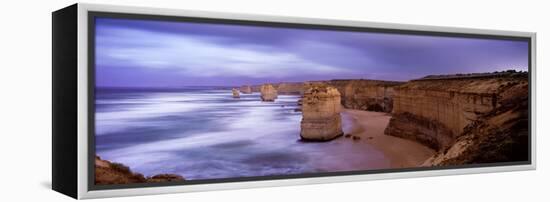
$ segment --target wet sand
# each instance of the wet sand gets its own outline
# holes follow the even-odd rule
[[[345,109],[342,111],[343,127],[344,133],[360,137],[360,140],[353,141],[352,138],[343,138],[358,144],[364,144],[369,145],[382,153],[387,161],[388,159],[390,168],[398,168],[415,167],[420,165],[427,159],[433,155],[435,151],[418,143],[408,140],[391,136],[384,135],[384,130],[387,126],[392,115],[386,113],[365,111],[357,110]]]

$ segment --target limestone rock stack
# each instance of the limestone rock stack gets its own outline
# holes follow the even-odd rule
[[[244,94],[251,94],[252,92],[252,88],[248,85],[244,85],[240,87],[240,92]]]
[[[301,123],[301,131],[300,135],[303,140],[321,141],[325,141],[333,139],[343,134],[340,114],[341,108],[341,99],[339,91],[335,88],[325,84],[312,84],[304,93],[304,97],[302,103],[302,111],[303,117]]]
[[[235,88],[233,88],[232,91],[233,98],[240,98],[240,96],[239,91]]]
[[[274,101],[277,97],[277,90],[270,84],[265,84],[260,87],[260,89],[261,97],[262,101]]]

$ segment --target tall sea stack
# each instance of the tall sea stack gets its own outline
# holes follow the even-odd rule
[[[301,123],[301,131],[300,135],[303,140],[316,141],[326,141],[331,140],[343,134],[340,114],[341,108],[341,99],[339,91],[335,88],[324,84],[312,84],[304,93],[304,97],[302,103],[302,113],[303,117]]]
[[[233,88],[232,91],[233,98],[240,98],[240,96],[239,91],[235,88]]]
[[[265,84],[260,87],[260,89],[261,97],[262,101],[274,101],[277,97],[277,90],[270,84]]]

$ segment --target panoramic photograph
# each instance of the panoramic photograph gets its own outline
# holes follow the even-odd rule
[[[425,169],[468,166],[483,166],[529,161],[529,44],[526,40],[409,34],[232,24],[97,17],[95,21],[95,112],[94,116],[95,168],[95,185],[178,182],[206,180],[234,180],[256,177],[294,176],[363,171],[379,171],[409,168]]]

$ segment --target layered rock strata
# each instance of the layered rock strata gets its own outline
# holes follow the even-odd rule
[[[262,101],[275,101],[276,97],[277,99],[278,94],[277,90],[270,84],[265,84],[260,87],[260,89],[261,97]]]
[[[528,86],[526,82],[521,82],[506,89],[506,92],[500,93],[500,97],[495,108],[484,114],[479,116],[478,119],[468,124],[450,147],[444,150],[440,150],[437,154],[427,160],[423,166],[435,166],[458,165],[487,163],[528,161],[529,153],[529,118],[528,109],[529,105],[528,92]]]
[[[297,82],[284,82],[272,84],[273,87],[277,90],[278,94],[298,94],[302,95],[309,85],[318,84],[326,84],[335,87],[340,92],[341,98],[341,104],[348,109],[354,109],[368,111],[387,112],[391,112],[393,108],[393,101],[394,87],[403,84],[403,82],[372,80],[366,80],[361,79],[357,80],[337,80],[319,81]],[[252,92],[261,92],[261,85],[254,85],[250,87]]]
[[[310,86],[304,93],[304,97],[302,100],[302,113],[303,117],[301,123],[301,131],[300,135],[303,140],[314,141],[327,141],[342,135],[342,126],[340,113],[341,109],[340,98],[340,94],[336,88],[323,84],[316,84]]]
[[[431,76],[425,79],[414,80],[394,88],[393,103],[393,116],[384,134],[415,140],[439,151],[445,150],[455,144],[458,138],[470,124],[481,119],[486,114],[500,107],[510,90],[527,84],[527,73],[511,73],[507,74],[488,75],[471,77],[467,76],[453,76],[437,77]]]
[[[319,81],[306,82],[309,84],[322,83],[330,85],[338,89],[341,95],[341,101],[343,106],[348,109],[354,109],[368,111],[387,112],[391,112],[393,108],[393,101],[394,87],[403,84],[403,82],[373,80],[366,80],[361,79],[357,80],[341,80]]]

